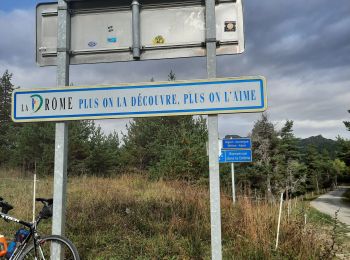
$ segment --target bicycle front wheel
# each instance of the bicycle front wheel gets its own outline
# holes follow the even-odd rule
[[[28,260],[38,259],[39,260],[46,260],[50,259],[55,260],[80,260],[78,252],[75,246],[67,239],[63,237],[55,235],[50,236],[39,239],[37,245],[35,249],[33,244],[28,247],[20,257],[19,259]]]

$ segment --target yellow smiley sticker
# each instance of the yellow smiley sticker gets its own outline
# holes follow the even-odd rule
[[[155,37],[152,42],[153,42],[153,45],[157,45],[164,44],[165,42],[165,40],[163,36],[159,35]]]

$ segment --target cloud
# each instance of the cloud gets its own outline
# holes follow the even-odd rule
[[[5,62],[19,67],[26,67],[32,65],[32,60],[35,59],[34,51],[35,49],[34,45],[35,41],[34,37],[35,33],[35,24],[34,17],[35,13],[33,11],[19,10],[15,10],[7,14],[6,12],[0,11],[0,30],[1,34],[0,47],[0,57],[1,63]]]
[[[295,134],[302,137],[321,134],[332,139],[339,134],[350,139],[350,132],[346,130],[342,123],[343,120],[350,120],[348,111],[350,96],[350,54],[350,6],[347,0],[339,0],[331,2],[325,0],[293,1],[272,0],[268,1],[251,0],[245,2],[245,25],[246,53],[239,55],[217,57],[217,77],[247,76],[252,75],[265,75],[268,85],[269,116],[275,122],[283,122],[287,119],[294,120]],[[31,10],[14,10],[10,12],[0,12],[0,73],[6,69],[14,74],[13,82],[23,88],[54,87],[56,83],[55,67],[40,68],[36,66],[34,53],[35,45],[35,11]],[[172,69],[179,80],[206,78],[206,58],[187,58],[182,59],[71,66],[70,81],[77,85],[115,84],[123,82],[145,82],[153,78],[157,81],[167,80],[167,76]],[[260,114],[236,114],[234,115],[220,115],[219,120],[219,132],[221,137],[227,134],[247,135]],[[106,120],[98,121],[106,132],[123,130],[128,120]]]
[[[284,1],[274,0],[266,2],[267,1],[246,1],[246,27],[247,55],[253,59],[255,64],[259,64],[261,60],[265,64],[272,64],[278,70],[294,72],[298,72],[304,69],[330,68],[344,66],[349,64],[350,59],[349,55],[343,55],[344,51],[349,50],[349,35],[350,31],[348,14],[350,11],[350,6],[347,0],[339,0],[331,3],[325,0],[298,1]]]

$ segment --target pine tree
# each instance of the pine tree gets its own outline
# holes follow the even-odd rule
[[[293,129],[293,121],[287,120],[285,124],[282,128],[280,132],[280,139],[278,149],[278,164],[280,173],[281,181],[285,185],[286,196],[288,200],[290,193],[296,192],[301,185],[301,184],[305,182],[305,174],[303,171],[304,167],[300,162],[300,157],[301,157],[298,146],[298,139],[294,136]]]
[[[171,117],[139,118],[134,119],[127,128],[127,133],[123,137],[122,160],[127,165],[128,170],[133,169],[139,171],[147,171],[155,178],[165,177],[166,178],[193,180],[205,176],[207,172],[207,166],[206,145],[207,135],[206,122],[202,117],[194,118],[191,116],[173,116]],[[168,76],[168,80],[172,81],[176,79],[175,73],[171,71]]]
[[[259,175],[266,176],[266,184],[264,185],[266,188],[266,192],[269,202],[273,199],[272,181],[276,167],[276,160],[278,141],[278,134],[275,129],[274,125],[270,122],[266,113],[263,113],[260,119],[255,122],[251,135],[252,141],[253,156],[254,160],[255,169],[255,173]]]
[[[16,166],[21,168],[23,172],[30,171],[34,170],[35,164],[37,165],[37,169],[40,174],[47,174],[53,172],[54,152],[54,123],[24,123],[18,132],[18,136],[16,139],[16,147],[11,158],[11,165]]]
[[[335,187],[339,186],[338,185],[338,180],[343,181],[349,182],[348,181],[349,176],[346,171],[347,169],[345,162],[340,160],[341,159],[336,158],[333,162],[333,168],[336,174],[335,179]]]
[[[280,132],[281,141],[279,149],[279,151],[283,153],[284,158],[286,162],[300,159],[300,155],[298,147],[298,141],[293,132],[293,121],[287,120],[285,124],[282,128]]]
[[[175,81],[176,80],[176,76],[174,72],[173,73],[172,69],[168,75],[168,81]]]
[[[11,96],[15,86],[11,83],[12,75],[7,70],[0,79],[0,166],[5,166],[20,167],[24,172],[34,170],[34,165],[37,165],[37,169],[40,174],[52,174],[54,165],[54,154],[55,132],[54,123],[36,123],[14,124],[11,120]],[[93,121],[78,121],[69,123],[69,135],[68,174],[106,174],[110,173],[118,167],[119,140],[116,134],[105,136],[99,127],[96,127]]]
[[[149,171],[154,178],[162,177],[182,179],[196,179],[206,174],[207,170],[206,146],[205,145],[207,137],[206,121],[200,117],[196,119],[190,116],[182,116],[178,117],[162,117],[143,119],[145,118],[139,118],[130,123],[127,129],[127,135],[124,135],[123,140],[124,144],[122,153],[123,161],[130,169],[134,169],[138,171]]]
[[[11,157],[11,154],[14,148],[18,129],[11,119],[11,97],[14,90],[14,86],[11,82],[12,78],[12,74],[6,70],[2,77],[0,79],[0,166],[4,166],[4,165],[8,164]]]
[[[318,194],[321,188],[321,174],[320,170],[321,166],[321,157],[317,150],[315,146],[311,145],[309,145],[306,150],[306,152],[304,156],[304,162],[307,167],[307,173],[306,186],[307,190],[311,191],[312,190],[316,190]]]
[[[90,120],[83,120],[81,121],[75,121],[69,122],[69,139],[68,143],[69,147],[68,152],[68,173],[73,175],[77,175],[88,174],[91,172],[89,168],[89,159],[91,152],[91,148],[94,148],[90,145],[91,137],[96,129],[95,123]]]
[[[350,121],[343,121],[344,124],[348,131],[350,131]],[[350,110],[347,111],[350,113]]]
[[[338,136],[337,140],[337,144],[340,149],[337,154],[337,157],[345,162],[347,166],[350,166],[350,140],[347,140]],[[348,131],[350,131],[350,121],[343,121],[344,124]],[[350,110],[347,111],[350,113]]]
[[[98,126],[93,132],[90,138],[90,154],[87,159],[88,165],[89,170],[91,174],[96,175],[103,176],[115,174],[118,168],[119,164],[119,139],[117,134],[113,133],[107,136],[103,133],[101,127]]]
[[[347,140],[338,136],[337,141],[337,146],[340,148],[338,152],[337,153],[337,157],[343,161],[344,161],[347,166],[350,166],[350,140]]]
[[[112,134],[108,136],[104,135],[100,127],[97,127],[93,121],[83,120],[84,121],[69,122],[68,161],[68,175],[75,175],[89,174],[98,175],[108,175],[113,173],[118,167],[119,140],[117,134]],[[12,165],[21,167],[25,171],[33,171],[35,162],[37,165],[37,169],[39,173],[49,175],[53,173],[54,163],[55,123],[26,123],[21,127],[16,140],[16,148],[11,159]]]
[[[1,124],[11,122],[11,103],[12,93],[14,90],[14,86],[11,82],[13,75],[6,70],[3,75],[0,79],[0,107],[1,105],[0,112],[0,122]]]

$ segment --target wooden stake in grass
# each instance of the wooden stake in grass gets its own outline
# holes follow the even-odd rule
[[[278,224],[277,228],[276,243],[275,249],[277,250],[279,241],[280,224],[281,220],[282,209],[283,201],[283,192],[281,192],[280,203],[279,209]]]
[[[33,224],[35,221],[35,209],[36,193],[36,171],[37,169],[36,164],[36,160],[34,166],[35,166],[34,171],[34,176],[33,191]]]
[[[288,199],[287,209],[288,223],[289,221],[289,220],[291,212],[291,201],[292,200]]]

